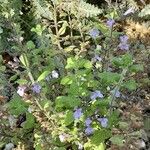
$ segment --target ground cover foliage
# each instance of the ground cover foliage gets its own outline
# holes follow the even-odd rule
[[[150,79],[150,65],[149,61],[150,55],[150,4],[148,0],[126,0],[122,1],[116,0],[33,0],[0,0],[0,149],[9,150],[80,150],[132,150],[149,149],[150,131],[149,107],[150,99],[149,91]]]

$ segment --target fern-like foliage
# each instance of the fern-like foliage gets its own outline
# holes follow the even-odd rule
[[[102,9],[100,9],[97,7],[88,3],[83,0],[75,0],[73,1],[68,1],[62,2],[61,7],[64,11],[70,11],[72,15],[73,14],[74,15],[82,18],[87,17],[93,17],[98,15],[102,13]]]
[[[135,9],[139,9],[137,2],[134,0],[126,0],[128,5],[130,6],[128,7],[131,7]]]
[[[50,7],[51,7],[50,3],[47,2],[42,0],[33,0],[31,1],[34,8],[34,13],[38,20],[39,19],[42,17],[46,18],[50,20],[54,19],[53,18],[53,15],[51,11],[50,12]]]
[[[79,7],[79,12],[81,12],[82,16],[87,17],[91,17],[96,16],[102,13],[102,10],[95,6],[87,3],[82,0],[81,2],[80,0]]]
[[[139,14],[139,17],[150,17],[150,4],[147,5],[143,8]]]

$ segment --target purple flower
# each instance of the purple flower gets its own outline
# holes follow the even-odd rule
[[[88,126],[85,130],[86,135],[91,135],[94,131],[94,129],[92,127]]]
[[[76,109],[73,115],[74,117],[74,119],[81,119],[79,118],[83,115],[82,110],[82,108],[77,108],[79,109]]]
[[[128,9],[123,15],[125,16],[131,13],[134,13],[134,9],[132,7]]]
[[[129,44],[123,44],[121,43],[117,46],[122,50],[129,50]]]
[[[127,43],[128,41],[128,36],[124,35],[122,36],[120,36],[120,44],[117,46],[122,50],[129,50],[129,44]]]
[[[104,97],[102,93],[100,91],[96,90],[97,91],[92,92],[90,98],[92,99],[90,100],[95,100],[97,98],[103,98]]]
[[[89,31],[89,35],[93,38],[95,39],[96,38],[99,36],[100,32],[98,29],[94,28],[95,29],[92,29]]]
[[[21,97],[24,95],[26,88],[26,86],[25,86],[21,85],[23,86],[19,86],[17,92]]]
[[[128,39],[128,36],[126,35],[122,35],[124,36],[120,36],[120,42],[123,43],[127,43]]]
[[[115,97],[118,97],[116,98],[120,97],[121,93],[117,90],[115,94]]]
[[[37,93],[38,95],[41,91],[41,87],[38,83],[34,83],[32,88],[33,92]]]
[[[85,121],[85,123],[87,127],[91,125],[90,124],[92,123],[92,120],[89,118],[88,117]]]
[[[99,118],[97,119],[101,124],[102,127],[107,127],[108,123],[108,119],[104,117],[103,118]]]
[[[115,23],[115,20],[111,19],[109,19],[109,21],[108,19],[106,23],[109,28],[112,28]]]

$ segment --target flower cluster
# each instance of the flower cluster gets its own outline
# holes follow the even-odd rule
[[[86,135],[91,135],[94,131],[94,130],[91,126],[92,120],[89,118],[88,117],[85,121],[86,128],[85,131]]]
[[[117,46],[122,50],[129,50],[129,44],[127,43],[128,41],[128,36],[124,35],[122,36],[120,36],[120,44]]]

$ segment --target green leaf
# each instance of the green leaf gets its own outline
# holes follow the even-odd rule
[[[52,105],[52,102],[49,100],[43,100],[39,102],[41,103],[40,104],[45,111],[49,111]]]
[[[113,84],[118,82],[120,78],[120,74],[111,72],[102,72],[104,73],[100,73],[100,77],[103,83],[109,84]]]
[[[92,68],[92,63],[88,60],[86,60],[84,64],[84,66],[87,70],[88,69]]]
[[[141,11],[139,14],[139,17],[146,17],[150,16],[150,4],[149,4],[145,5],[145,6]]]
[[[19,74],[14,74],[16,75],[11,76],[9,80],[9,81],[13,81],[17,79],[18,75]]]
[[[30,129],[34,128],[35,122],[35,117],[30,113],[26,113],[26,120],[23,124],[23,128],[26,129]]]
[[[4,66],[0,66],[0,71],[4,72],[6,69],[6,67]]]
[[[38,77],[37,82],[38,82],[46,78],[50,73],[50,71],[45,71]]]
[[[36,32],[37,34],[37,35],[41,36],[43,31],[44,31],[45,28],[43,27],[42,29],[42,27],[39,23],[38,25],[37,23],[36,28],[32,28],[31,30],[32,32]]]
[[[111,137],[111,131],[103,129],[102,130],[98,130],[94,132],[94,134],[91,138],[91,143],[97,145],[97,146],[101,143],[105,141],[107,139]]]
[[[19,84],[19,85],[23,85],[28,83],[29,82],[25,79],[19,79],[15,82]]]
[[[73,108],[79,106],[81,102],[80,101],[79,99],[72,96],[59,96],[58,98],[57,96],[55,103],[56,101],[56,109],[63,108]]]
[[[35,45],[32,41],[28,41],[26,44],[27,48],[30,49],[30,50],[35,48]]]
[[[29,67],[29,64],[26,54],[22,54],[20,57],[20,60],[21,62],[25,67]]]
[[[145,70],[144,69],[143,65],[139,64],[135,64],[137,65],[133,65],[129,68],[130,70],[131,71],[136,73],[137,72]]]
[[[69,46],[63,49],[65,50],[63,51],[70,52],[76,47],[73,45],[72,45],[70,46]]]
[[[63,25],[62,26],[59,30],[58,34],[61,35],[63,35],[65,32],[68,25],[67,21],[64,21]]]
[[[73,80],[73,76],[66,76],[62,78],[61,83],[63,85],[67,85],[72,84]]]
[[[73,113],[72,111],[67,111],[66,116],[64,120],[64,124],[67,126],[71,124],[74,120]]]
[[[14,95],[13,99],[8,103],[8,107],[11,114],[16,115],[18,115],[26,112],[29,105],[23,101],[19,95]]]
[[[123,84],[123,88],[124,87],[131,91],[134,90],[136,90],[137,86],[137,84],[135,80],[134,79],[130,79],[132,80],[127,81]]]
[[[132,56],[128,53],[124,55],[118,58],[119,57],[114,57],[112,60],[113,65],[114,65],[121,68],[125,68],[131,65],[132,63]]]
[[[67,65],[64,67],[67,69],[76,68],[76,59],[71,57],[67,59]]]
[[[119,122],[119,128],[122,129],[128,129],[129,128],[129,124],[126,122]]]
[[[124,137],[121,135],[114,135],[114,136],[110,138],[110,141],[113,142],[111,143],[119,146],[123,146],[124,145],[123,141],[124,143]]]

